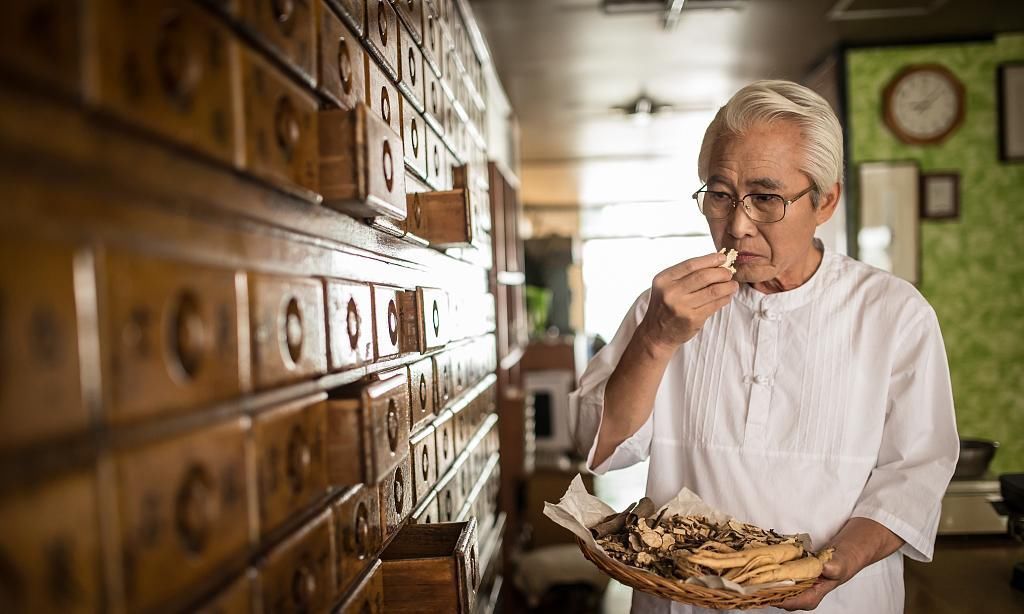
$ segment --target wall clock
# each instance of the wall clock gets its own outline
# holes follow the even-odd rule
[[[965,91],[961,82],[945,67],[935,64],[911,65],[900,71],[888,84],[883,93],[883,113],[886,124],[899,139],[907,144],[924,145],[940,143],[957,129],[963,120]]]

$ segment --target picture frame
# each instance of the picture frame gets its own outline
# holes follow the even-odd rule
[[[921,219],[938,220],[949,220],[959,218],[960,210],[960,190],[959,173],[950,171],[921,174],[921,190],[920,215]]]
[[[998,81],[997,96],[999,124],[998,128],[1000,153],[1000,159],[1005,162],[1024,162],[1024,61],[1014,61],[1000,64],[998,68]]]
[[[918,163],[912,160],[896,161],[868,161],[858,164],[858,221],[857,252],[860,260],[916,284],[920,281],[920,203],[921,181]]]

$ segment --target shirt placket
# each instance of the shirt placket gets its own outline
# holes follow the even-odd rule
[[[771,400],[774,387],[774,377],[777,371],[777,357],[779,326],[781,318],[780,312],[763,299],[758,317],[753,367],[747,378],[751,387],[744,434],[744,445],[761,445],[766,439]]]

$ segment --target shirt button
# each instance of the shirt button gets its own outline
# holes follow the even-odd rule
[[[763,318],[769,321],[778,321],[780,318],[779,314],[775,311],[765,310],[762,314]]]
[[[754,378],[754,382],[759,385],[767,385],[770,380],[769,376],[763,375],[756,375]]]

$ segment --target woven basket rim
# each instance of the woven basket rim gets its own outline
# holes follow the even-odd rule
[[[639,591],[677,602],[715,609],[741,609],[758,608],[775,605],[806,590],[815,584],[816,580],[803,580],[788,586],[761,589],[750,595],[742,595],[729,590],[710,588],[666,578],[649,571],[628,565],[609,556],[602,557],[597,553],[590,549],[584,540],[577,538],[577,542],[585,557],[600,570],[617,581]]]

